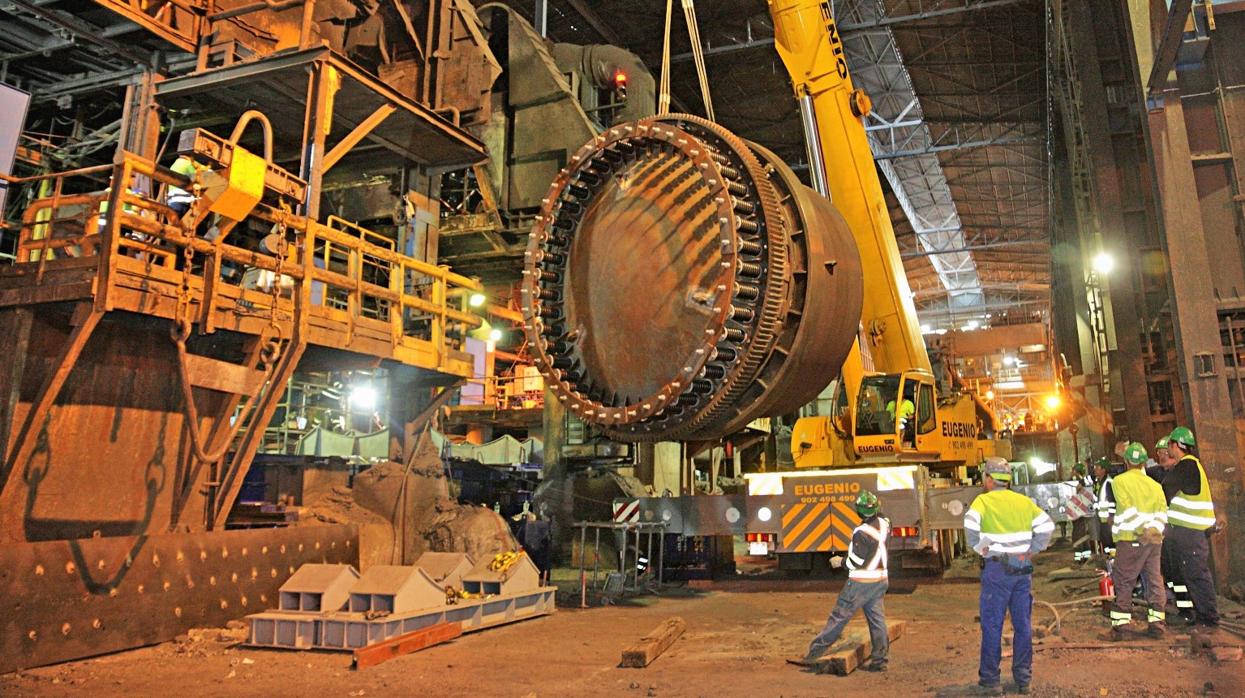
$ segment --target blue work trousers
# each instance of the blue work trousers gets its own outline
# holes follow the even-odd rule
[[[995,560],[987,560],[981,575],[981,588],[979,612],[982,635],[979,666],[979,682],[983,685],[996,685],[1000,682],[1001,641],[1005,615],[1010,612],[1014,632],[1013,643],[1012,676],[1018,685],[1029,685],[1032,676],[1031,575],[1026,573],[1007,574],[1005,565]]]
[[[824,628],[812,641],[806,654],[806,661],[812,661],[822,656],[840,637],[845,627],[858,610],[862,609],[869,628],[872,649],[870,657],[873,662],[884,665],[887,659],[888,639],[884,610],[884,596],[888,587],[888,581],[862,582],[849,579],[842,590]]]

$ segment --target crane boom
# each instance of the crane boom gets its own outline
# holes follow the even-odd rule
[[[876,371],[888,372],[931,368],[863,121],[870,100],[852,85],[842,41],[833,18],[830,0],[768,0],[775,30],[775,45],[789,73],[801,107],[810,155],[810,167],[825,167],[812,175],[815,189],[821,179],[827,184],[826,194],[847,221],[859,249],[865,283],[862,324]],[[853,386],[858,385],[863,372],[861,352],[854,348],[844,367],[844,379]]]
[[[872,105],[868,96],[852,84],[845,48],[834,19],[830,0],[768,0],[775,31],[775,46],[789,74],[801,114],[814,187],[827,196],[847,222],[859,251],[864,288],[860,332],[842,367],[833,415],[804,417],[795,424],[792,440],[793,460],[799,469],[871,463],[920,462],[944,469],[957,469],[988,454],[1011,450],[994,439],[998,423],[989,407],[972,395],[953,390],[940,395],[922,334],[864,123]]]

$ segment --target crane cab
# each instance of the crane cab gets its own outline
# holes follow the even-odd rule
[[[897,455],[905,455],[904,460],[937,460],[940,455],[940,440],[934,377],[925,371],[905,371],[898,373],[868,375],[863,378],[858,394],[853,427],[854,445],[858,459],[865,461],[894,461]]]

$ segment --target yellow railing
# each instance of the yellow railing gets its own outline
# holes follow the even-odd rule
[[[362,240],[393,251],[396,249],[394,240],[335,215],[330,215],[326,220],[326,225],[330,228],[355,236]]]
[[[216,308],[221,285],[240,286],[221,277],[222,262],[238,268],[268,271],[274,283],[294,287],[281,297],[303,299],[293,308],[305,307],[309,313],[345,322],[352,337],[356,322],[388,323],[395,348],[414,338],[431,342],[438,356],[437,367],[445,367],[448,347],[460,347],[468,329],[482,325],[480,316],[464,311],[457,299],[482,290],[480,283],[439,266],[396,253],[392,239],[334,216],[325,225],[262,202],[248,216],[249,226],[286,231],[283,254],[231,244],[234,223],[220,218],[213,227],[220,232],[213,241],[202,236],[206,225],[184,226],[178,214],[161,199],[168,187],[189,188],[187,178],[127,152],[117,164],[31,178],[4,178],[11,186],[34,185],[51,194],[37,199],[23,213],[15,264],[39,264],[35,284],[43,283],[46,266],[63,257],[98,257],[100,281],[95,292],[108,308],[119,259],[138,259],[146,266],[185,270],[184,252],[189,248],[195,257],[190,274],[199,279],[191,286],[200,307]],[[111,187],[102,191],[61,193],[85,188],[79,178],[112,169]],[[158,192],[154,198],[139,191],[140,187]],[[127,264],[126,273],[134,273],[134,264]]]

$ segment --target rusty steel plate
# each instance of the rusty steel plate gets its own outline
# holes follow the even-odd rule
[[[358,564],[358,531],[353,525],[326,525],[301,527],[7,544],[0,548],[0,673],[164,642],[193,627],[221,627],[228,621],[276,606],[278,588],[304,563]]]
[[[570,323],[583,326],[582,356],[587,372],[601,377],[600,390],[631,403],[662,391],[683,372],[676,359],[696,364],[696,351],[712,349],[706,334],[716,330],[722,319],[734,279],[722,250],[719,218],[729,213],[713,202],[717,193],[698,168],[695,160],[658,149],[606,181],[581,216],[583,233],[573,240],[566,276],[566,310]],[[649,357],[666,354],[677,362],[655,362]],[[616,230],[627,230],[627,235],[611,234]],[[619,263],[623,260],[643,260],[639,263]],[[592,312],[598,308],[609,308],[610,312]]]

